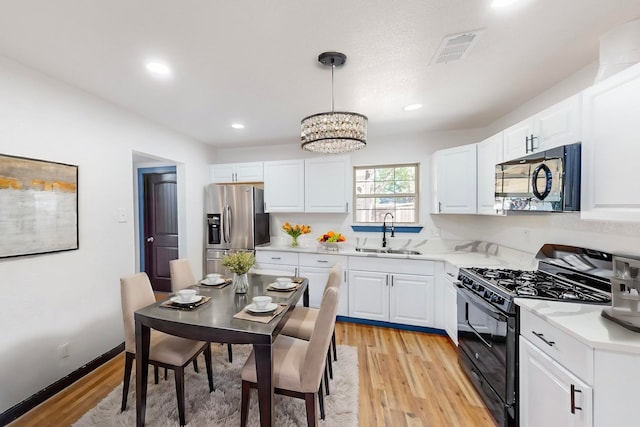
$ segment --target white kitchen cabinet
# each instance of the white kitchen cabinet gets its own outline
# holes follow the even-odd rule
[[[520,388],[519,386],[520,422],[520,427],[537,427],[542,426],[555,427],[588,427],[593,426],[593,389],[571,372],[521,336],[519,340]]]
[[[504,152],[503,137],[503,132],[499,133],[477,144],[477,214],[484,214],[495,215],[498,213],[496,209],[495,198],[496,175],[495,166],[503,161]]]
[[[640,180],[635,173],[640,157],[640,145],[637,138],[640,133],[640,121],[637,113],[640,109],[640,65],[635,65],[614,75],[583,92],[583,118],[581,204],[581,219],[609,221],[627,221],[640,222]]]
[[[259,270],[265,274],[280,272],[289,276],[298,276],[298,253],[294,252],[262,251],[256,251],[256,263],[253,268],[253,270]]]
[[[349,212],[349,202],[351,193],[350,164],[348,156],[334,156],[309,159],[305,159],[305,212]]]
[[[444,279],[442,282],[442,299],[439,305],[441,305],[443,309],[443,327],[452,341],[457,345],[458,343],[458,319],[457,296],[457,288],[455,284],[457,280],[457,274],[458,268],[452,265],[447,263],[445,268]]]
[[[306,277],[309,281],[309,306],[315,308],[319,308],[322,299],[323,293],[329,277],[330,270],[334,265],[339,264],[342,266],[341,283],[340,285],[338,315],[343,316],[348,316],[348,283],[346,279],[347,257],[338,255],[328,254],[314,254],[301,253],[299,256],[299,276]]]
[[[349,257],[349,272],[348,276],[349,300],[349,317],[420,326],[434,327],[435,299],[434,265],[433,261],[388,259],[361,257]]]
[[[515,159],[532,153],[549,149],[555,147],[580,142],[582,133],[582,121],[581,94],[577,94],[558,103],[504,130],[504,161]]]
[[[282,161],[270,161],[264,162],[264,188],[265,210],[268,212],[304,212],[305,208],[305,173],[304,160],[286,160]]]
[[[210,181],[213,183],[225,183],[258,182],[262,182],[264,178],[263,171],[263,162],[249,162],[245,163],[239,163],[217,164],[210,165]]]
[[[432,166],[435,174],[434,185],[432,186],[433,204],[430,212],[435,213],[475,214],[477,202],[477,159],[476,144],[471,144],[438,151],[433,156]]]

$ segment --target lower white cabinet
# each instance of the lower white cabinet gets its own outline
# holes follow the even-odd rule
[[[519,386],[520,422],[520,427],[587,427],[593,425],[593,389],[526,339],[520,336],[519,340],[520,388]]]
[[[337,264],[341,264],[343,271],[341,275],[341,281],[339,297],[338,315],[344,316],[348,316],[348,284],[346,280],[347,257],[343,256],[330,254],[309,254],[301,253],[299,259],[299,276],[306,277],[309,281],[309,306],[315,308],[319,308],[331,268]]]
[[[443,282],[442,303],[444,315],[444,328],[451,340],[457,345],[458,343],[458,324],[457,301],[457,288],[455,284],[456,276],[447,269]]]
[[[426,276],[364,271],[349,271],[349,316],[358,318],[429,327],[433,326],[434,320],[434,280],[432,276]]]

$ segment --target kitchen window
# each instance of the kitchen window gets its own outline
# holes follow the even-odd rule
[[[395,165],[383,165],[354,167],[354,193],[355,223],[382,223],[386,212],[393,214],[395,223],[416,223],[418,216],[418,164],[399,164]]]

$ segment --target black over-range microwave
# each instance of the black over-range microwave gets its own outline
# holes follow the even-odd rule
[[[572,211],[580,211],[581,150],[581,144],[577,143],[551,149],[496,165],[496,185],[495,189],[496,209],[506,211],[555,212]]]

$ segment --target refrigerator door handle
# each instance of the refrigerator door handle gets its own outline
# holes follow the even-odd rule
[[[231,221],[232,213],[231,208],[230,206],[226,206],[227,218],[227,234],[226,239],[227,243],[231,243],[231,233],[230,231],[232,227]]]

